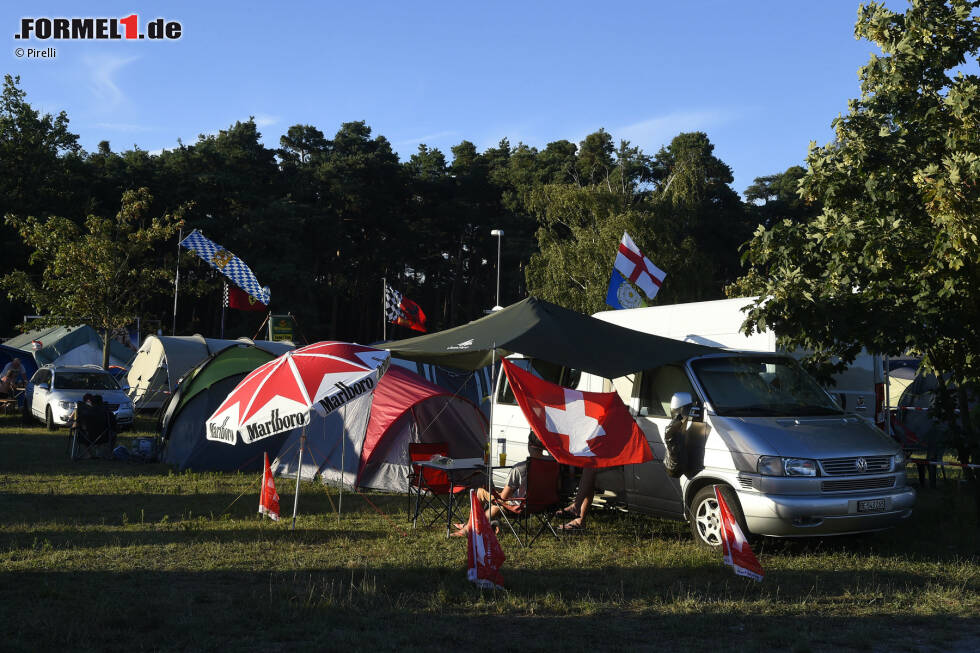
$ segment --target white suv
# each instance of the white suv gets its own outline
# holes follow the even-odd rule
[[[104,404],[115,414],[120,429],[132,425],[134,414],[132,402],[113,377],[101,367],[92,365],[78,366],[61,366],[47,365],[39,368],[27,384],[24,408],[25,416],[31,416],[44,422],[49,430],[65,425],[73,412],[77,402],[81,402],[86,394],[101,395]]]

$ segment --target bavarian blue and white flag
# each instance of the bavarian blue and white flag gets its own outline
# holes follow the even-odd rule
[[[195,253],[215,269],[222,273],[232,282],[261,303],[268,305],[270,298],[270,288],[260,286],[253,272],[243,261],[233,254],[205,237],[201,232],[196,229],[183,239],[179,244]]]

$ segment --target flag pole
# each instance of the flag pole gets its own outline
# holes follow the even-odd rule
[[[173,315],[172,331],[171,335],[176,335],[177,297],[178,299],[179,281],[180,278],[179,273],[180,242],[183,240],[182,235],[182,228],[179,229],[177,253],[174,300]]]
[[[226,308],[228,303],[228,295],[229,291],[227,281],[224,281],[223,286],[223,291],[221,313],[220,338],[224,339],[225,321]]]
[[[293,517],[292,526],[292,530],[295,530],[298,507],[298,502],[302,464],[302,456],[306,441],[306,425],[305,422],[302,428],[298,457],[296,481],[295,489]]]
[[[263,329],[271,317],[271,310],[266,315],[263,321],[256,332],[252,339],[253,341],[259,338]]]
[[[382,310],[383,334],[382,340],[385,341],[387,340],[387,312],[386,310],[387,302],[386,279],[387,278],[383,277]]]

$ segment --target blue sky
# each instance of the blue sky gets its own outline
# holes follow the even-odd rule
[[[823,144],[832,138],[831,122],[859,92],[857,70],[876,48],[853,38],[858,0],[719,2],[648,1],[644,2],[456,2],[174,2],[142,3],[78,2],[6,2],[0,10],[0,24],[7,46],[5,72],[20,75],[30,103],[46,112],[66,111],[86,150],[106,138],[115,150],[170,148],[254,115],[267,145],[274,148],[290,124],[313,124],[330,137],[343,121],[364,120],[406,160],[422,142],[445,151],[465,138],[484,150],[504,137],[541,148],[558,138],[577,141],[601,127],[652,154],[680,131],[704,130],[735,174],[734,189],[741,192],[756,178],[803,162],[810,140]],[[183,37],[176,41],[15,41],[21,17],[123,17],[134,13],[144,20],[161,17],[182,22]],[[54,60],[16,58],[16,47],[57,48]],[[907,3],[891,0],[887,6],[903,12]]]

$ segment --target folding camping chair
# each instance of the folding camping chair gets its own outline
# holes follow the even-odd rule
[[[432,519],[427,525],[428,528],[444,515],[448,517],[447,521],[451,521],[458,506],[466,503],[449,500],[454,495],[467,491],[468,486],[451,484],[449,475],[444,471],[411,465],[412,463],[430,460],[435,455],[448,456],[449,452],[448,443],[408,443],[408,450],[410,463],[409,484],[410,511],[414,528],[422,511],[432,507],[438,507]]]
[[[99,448],[108,444],[110,453],[116,439],[114,415],[106,408],[102,406],[92,406],[79,402],[76,411],[75,419],[69,434],[69,452],[71,460],[78,460],[85,456],[92,458],[97,457]]]
[[[560,537],[550,521],[561,504],[559,466],[556,460],[528,457],[527,462],[527,483],[526,496],[522,498],[502,500],[494,498],[493,503],[501,508],[500,515],[522,547],[530,548],[535,540],[548,529],[556,538]],[[531,516],[536,519],[539,527],[531,536]]]

